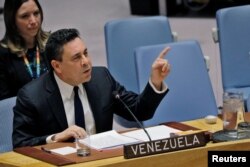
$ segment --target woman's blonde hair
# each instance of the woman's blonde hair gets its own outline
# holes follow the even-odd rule
[[[4,7],[4,19],[6,31],[4,36],[0,43],[2,47],[10,49],[11,52],[18,55],[18,56],[22,56],[27,50],[27,49],[25,41],[21,35],[19,34],[18,29],[16,25],[16,14],[18,9],[20,8],[22,4],[28,1],[29,0],[5,0]],[[45,47],[45,45],[49,36],[50,32],[46,32],[42,29],[43,15],[43,11],[40,4],[38,0],[32,0],[35,2],[39,9],[41,16],[41,24],[37,34],[35,38],[36,38],[36,43],[40,50],[40,51],[44,51]]]

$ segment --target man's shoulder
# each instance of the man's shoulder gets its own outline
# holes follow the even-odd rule
[[[108,71],[107,67],[103,66],[94,66],[92,69],[93,71],[98,72],[104,71]]]
[[[106,67],[102,66],[96,66],[92,68],[92,71],[90,83],[103,83],[108,80],[110,79],[111,75],[109,71]]]
[[[44,91],[46,84],[45,84],[49,78],[49,72],[48,72],[46,73],[45,73],[41,76],[39,78],[35,79],[30,82],[29,82],[22,87],[24,88],[21,88],[21,90],[27,93],[32,94],[37,94],[36,96],[42,92]]]
[[[107,74],[105,75],[109,74],[109,69],[108,71],[107,67],[101,66],[96,66],[92,68],[92,76],[98,75],[102,75]]]

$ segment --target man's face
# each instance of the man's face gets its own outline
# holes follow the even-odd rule
[[[56,73],[63,81],[73,86],[75,86],[85,82],[87,82],[91,79],[91,75],[92,65],[90,58],[89,58],[87,49],[83,41],[79,38],[75,38],[75,39],[69,42],[63,46],[62,60],[60,63],[60,61],[52,60],[53,63],[53,61],[57,64],[55,66],[51,65],[53,66]]]

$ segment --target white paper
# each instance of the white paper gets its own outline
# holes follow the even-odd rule
[[[164,125],[161,125],[152,127],[146,129],[152,141],[153,140],[157,140],[167,138],[169,138],[171,133],[174,133],[179,132],[181,131]],[[143,141],[149,141],[149,139],[143,130],[144,129],[140,129],[138,130],[132,131],[124,133],[122,133],[122,135],[133,138]]]
[[[76,149],[72,147],[66,146],[68,147],[63,147],[55,149],[52,149],[50,150],[51,152],[63,155],[72,154],[70,153],[75,153],[76,151]]]
[[[90,140],[81,139],[80,142],[93,148],[98,150],[119,146],[123,146],[121,145],[135,143],[143,141],[149,141],[148,137],[142,129],[138,130],[136,130],[120,134],[113,130],[93,135],[90,136]],[[174,133],[179,132],[181,131],[164,125],[160,125],[154,127],[146,128],[146,129],[150,136],[152,140],[156,140],[161,139],[168,138],[170,137],[170,133]]]
[[[98,150],[102,149],[107,148],[124,145],[125,144],[134,143],[138,142],[138,140],[133,138],[128,137],[118,134],[115,130],[111,130],[106,132],[100,133],[93,135],[90,136],[90,140],[81,139],[80,141],[81,143],[89,146]]]

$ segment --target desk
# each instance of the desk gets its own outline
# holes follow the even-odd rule
[[[94,167],[99,166],[118,167],[137,166],[150,167],[155,166],[159,167],[164,166],[174,167],[179,166],[189,166],[196,167],[207,166],[207,154],[208,150],[250,150],[250,139],[243,140],[229,142],[217,143],[208,143],[205,147],[201,147],[173,152],[160,154],[138,158],[132,159],[124,159],[123,156],[94,161],[76,164],[70,165],[67,166],[74,167]],[[16,166],[35,167],[54,166],[52,165],[32,158],[13,152],[9,152],[0,155],[0,167],[3,163],[7,167]],[[188,121],[183,123],[202,129],[214,131],[221,129],[222,125],[222,120],[218,119],[216,124],[210,125],[205,123],[204,119],[197,119],[199,120]]]

